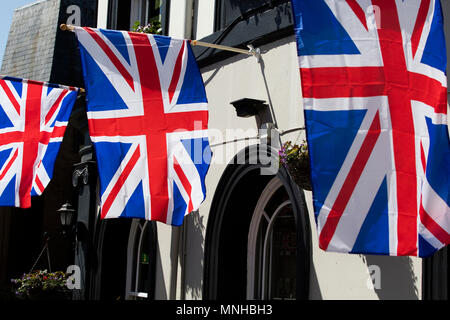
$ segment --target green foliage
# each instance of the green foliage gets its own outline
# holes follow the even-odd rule
[[[300,145],[294,144],[293,145],[291,141],[285,142],[279,151],[279,161],[280,165],[286,168],[292,178],[299,187],[305,190],[311,190],[310,169],[309,157],[309,153],[307,144],[304,139]]]
[[[308,158],[308,148],[307,144],[305,140],[303,140],[303,141],[300,145],[294,144],[290,141],[285,142],[281,148],[279,152],[280,165],[289,165],[290,163]]]
[[[132,30],[135,32],[145,33],[154,34],[162,34],[161,22],[159,21],[159,17],[155,17],[146,25],[142,26],[140,25],[140,21],[136,21],[133,26]]]
[[[16,288],[15,294],[19,297],[24,298],[32,298],[33,295],[38,295],[43,293],[60,292],[67,292],[68,290],[66,284],[67,274],[61,271],[57,271],[52,273],[47,272],[47,270],[37,270],[24,275],[18,279],[12,279],[11,282]]]

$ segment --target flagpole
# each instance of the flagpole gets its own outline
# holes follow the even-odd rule
[[[24,83],[31,83],[40,84],[48,86],[56,87],[62,89],[74,91],[78,89],[78,90],[80,93],[84,93],[86,89],[72,86],[66,86],[64,85],[47,82],[38,81],[34,80],[28,79],[19,78],[5,75],[0,75],[0,79],[4,80],[5,79],[10,79],[19,80]]]
[[[215,49],[233,52],[250,55],[256,56],[258,54],[256,50],[253,47],[249,46],[249,50],[242,49],[226,46],[210,43],[203,42],[195,40],[190,40],[191,45],[194,46],[201,46]]]
[[[257,47],[257,49],[253,48],[253,46],[249,45],[249,50],[248,50],[237,48],[221,45],[194,40],[188,40],[191,44],[193,46],[201,46],[216,49],[221,50],[250,55],[254,56],[258,58],[260,55],[260,51]],[[71,25],[64,24],[60,24],[60,29],[66,31],[72,31],[72,33],[75,29],[75,26]]]

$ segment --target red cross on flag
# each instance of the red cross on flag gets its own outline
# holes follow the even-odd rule
[[[342,252],[392,255],[428,256],[450,242],[450,147],[447,124],[447,104],[446,51],[440,0],[347,0],[343,1],[325,0],[292,0],[294,11],[308,146],[311,159],[311,173],[314,206],[320,247],[325,250]]]
[[[207,131],[208,117],[207,102],[203,81],[188,41],[163,36],[130,32],[75,27],[82,59],[87,93],[87,106],[90,135],[94,145],[98,162],[100,181],[101,218],[126,217],[160,221],[172,225],[181,225],[185,215],[199,208],[205,196],[205,177],[209,167],[210,152]]]
[[[55,160],[67,126],[71,111],[78,93],[78,89],[34,81],[18,79],[4,76],[0,81],[0,205],[27,208],[31,206],[31,196],[41,194],[52,178]]]

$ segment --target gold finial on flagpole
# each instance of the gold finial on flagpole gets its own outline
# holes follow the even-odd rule
[[[61,24],[60,27],[61,30],[66,31],[74,31],[74,29],[75,29],[73,25]]]

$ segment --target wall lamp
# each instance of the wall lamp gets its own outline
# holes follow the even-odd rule
[[[245,117],[245,118],[253,116],[257,116],[268,107],[268,106],[265,101],[256,99],[247,98],[243,98],[229,103],[233,105],[236,110],[237,116],[240,117]]]
[[[64,203],[61,208],[57,210],[58,213],[60,217],[61,224],[63,228],[63,233],[66,234],[66,231],[72,226],[73,226],[75,219],[76,211],[69,202]]]

